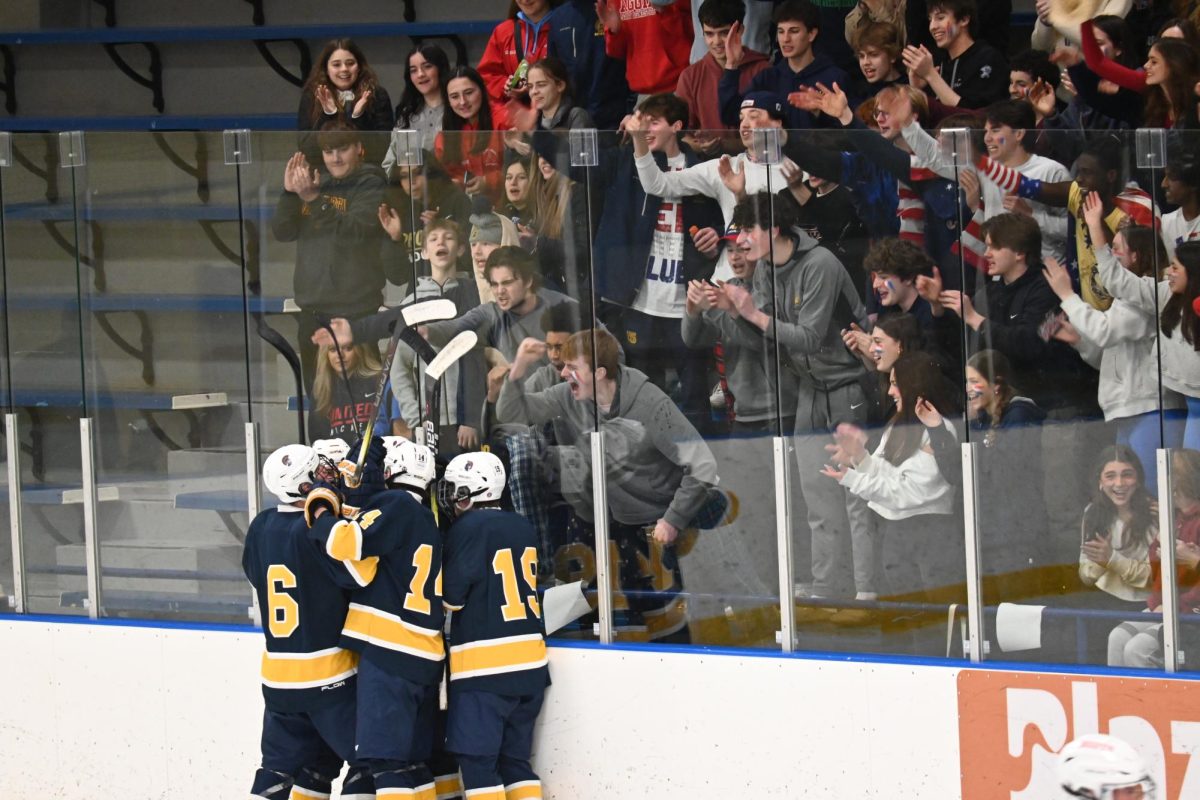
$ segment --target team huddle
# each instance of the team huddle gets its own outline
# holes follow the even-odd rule
[[[530,766],[533,730],[549,680],[543,622],[536,589],[538,539],[527,520],[499,507],[507,476],[500,458],[485,452],[461,453],[448,463],[439,482],[432,450],[401,437],[389,436],[371,440],[361,465],[345,459],[350,450],[341,439],[289,445],[272,452],[263,466],[263,482],[280,503],[255,517],[247,535],[242,566],[257,595],[266,643],[262,661],[264,712],[261,765],[250,794],[263,798],[327,798],[344,763],[350,767],[342,783],[341,798],[403,797],[425,800],[466,796],[480,800],[528,800],[542,797],[540,781]]]

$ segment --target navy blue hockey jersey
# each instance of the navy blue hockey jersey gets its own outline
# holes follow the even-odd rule
[[[377,494],[349,519],[337,519],[325,514],[314,523],[313,534],[323,541],[328,556],[352,565],[371,558],[379,561],[366,586],[353,592],[340,643],[389,671],[413,682],[432,685],[442,677],[444,610],[442,600],[442,539],[431,512],[401,489]]]
[[[536,588],[538,541],[534,527],[523,517],[514,513],[492,509],[472,510],[453,524],[447,536],[444,559],[446,608],[454,612],[450,627],[450,684],[453,689],[489,691],[509,695],[523,695],[542,690],[549,682],[544,629]]]
[[[301,509],[283,506],[260,513],[249,526],[243,556],[243,570],[258,596],[266,645],[261,664],[264,699],[269,709],[282,712],[310,710],[338,698],[341,692],[353,689],[359,655],[339,645],[340,634],[347,614],[350,588],[358,584],[352,571],[370,568],[363,565],[344,566],[327,558],[316,540],[311,537]]]

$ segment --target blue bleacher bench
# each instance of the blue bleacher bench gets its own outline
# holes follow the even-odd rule
[[[242,295],[194,294],[84,294],[83,301],[85,310],[106,312],[129,311],[239,313],[243,311]],[[18,294],[7,296],[0,294],[0,306],[7,310],[31,311],[48,310],[70,310],[79,307],[79,297],[74,294]],[[292,298],[249,296],[248,303],[250,313],[294,313],[299,310]]]
[[[180,394],[166,392],[118,391],[108,392],[88,392],[87,405],[90,409],[159,411],[190,410],[227,406],[229,402],[226,392],[212,392]],[[26,408],[83,408],[85,395],[77,389],[52,389],[20,388],[11,391],[11,406]]]
[[[362,39],[408,37],[415,41],[430,38],[444,38],[453,44],[459,65],[468,63],[466,47],[460,36],[490,35],[499,20],[468,20],[439,22],[353,23],[291,25],[120,27],[0,31],[0,86],[8,113],[17,113],[15,49],[40,46],[77,46],[100,45],[119,69],[136,84],[151,90],[153,108],[160,113],[165,110],[162,57],[158,46],[165,44],[196,44],[226,42],[251,42],[270,67],[284,79],[298,87],[303,85],[312,65],[310,42],[342,38]],[[298,50],[300,67],[294,74],[278,60],[266,45],[279,42],[290,43]],[[148,51],[150,62],[147,74],[141,74],[122,56],[118,48],[136,44]],[[23,130],[80,130],[85,128],[74,119],[63,119],[64,128],[50,128],[44,118],[36,121],[39,127]],[[111,127],[120,124],[111,117],[107,125],[99,118],[90,118],[90,129],[131,129]],[[244,123],[221,126],[243,128],[252,126]]]

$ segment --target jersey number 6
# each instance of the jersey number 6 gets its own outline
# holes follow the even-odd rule
[[[495,553],[492,564],[494,573],[501,576],[505,603],[501,608],[502,615],[505,622],[527,619],[526,604],[535,617],[540,617],[540,609],[536,593],[536,581],[537,553],[535,547],[526,547],[521,556],[521,575],[529,589],[529,595],[523,598],[517,582],[517,576],[511,549],[501,549]]]
[[[296,576],[287,566],[280,564],[271,564],[267,570],[267,596],[269,616],[268,625],[271,635],[276,638],[287,638],[299,627],[299,606],[295,599],[282,590],[296,588],[297,584]]]

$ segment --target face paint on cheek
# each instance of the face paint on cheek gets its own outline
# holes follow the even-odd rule
[[[893,283],[890,279],[884,282],[886,288],[890,294],[895,294],[895,288]]]
[[[998,146],[1002,146],[1001,147],[1005,145],[1006,141],[1005,137],[1001,136],[1000,136],[996,139]]]
[[[947,35],[950,40],[956,38],[959,32],[959,27],[955,24],[950,24],[947,29]]]

